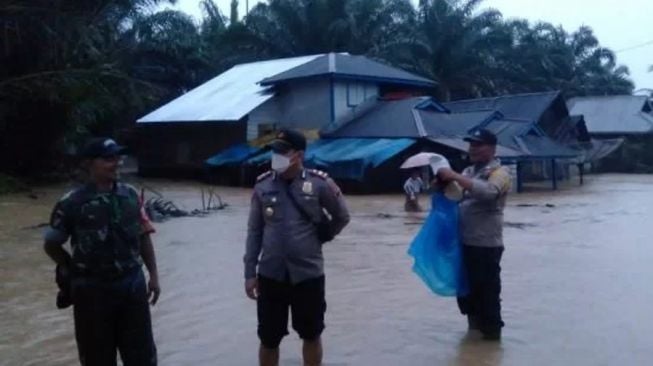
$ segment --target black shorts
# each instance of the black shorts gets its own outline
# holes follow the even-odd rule
[[[258,285],[257,313],[258,317],[258,335],[264,347],[273,349],[278,347],[283,337],[288,334],[287,330],[289,307],[292,315],[292,326],[302,339],[311,341],[318,338],[324,329],[324,315],[326,311],[325,290],[325,280],[324,276],[294,284],[287,282],[281,282],[260,276],[258,276]]]

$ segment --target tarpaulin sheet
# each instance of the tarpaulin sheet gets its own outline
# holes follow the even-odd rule
[[[342,179],[362,180],[368,167],[377,167],[415,143],[414,139],[376,139],[354,138],[344,138],[340,139],[332,139],[316,140],[308,146],[305,156],[305,166],[310,167],[319,167],[327,170],[332,177]],[[261,164],[267,162],[270,158],[270,152],[248,159],[247,164]]]
[[[238,144],[230,147],[213,156],[206,160],[206,164],[212,167],[216,167],[234,165],[239,165],[248,158],[260,151],[261,149],[257,147],[253,147],[246,144]]]

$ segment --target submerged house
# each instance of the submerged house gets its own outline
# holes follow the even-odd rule
[[[559,177],[563,177],[568,165],[578,163],[590,141],[581,119],[569,117],[565,104],[558,93],[538,93],[490,98],[441,104],[430,97],[410,97],[397,100],[380,99],[359,109],[345,120],[322,130],[321,138],[308,147],[306,164],[324,169],[351,190],[366,191],[385,191],[401,186],[401,181],[406,178],[398,170],[404,159],[417,152],[427,151],[440,153],[448,157],[454,167],[461,169],[464,165],[468,145],[463,138],[477,129],[486,128],[496,133],[499,140],[497,153],[504,163],[512,166],[516,182],[515,188],[520,189],[523,180],[550,178],[555,189]],[[247,166],[263,165],[269,158],[269,154],[262,153],[244,161]],[[546,125],[550,132],[545,132],[540,125]]]
[[[468,145],[462,138],[478,129],[486,128],[496,133],[499,139],[498,154],[504,163],[511,166],[518,188],[528,179],[551,179],[554,189],[559,178],[568,175],[569,168],[599,158],[609,149],[590,138],[583,116],[571,116],[559,92],[521,94],[441,103],[429,96],[437,84],[433,81],[361,56],[332,53],[238,65],[138,120],[138,130],[140,134],[139,167],[141,175],[196,173],[210,168],[214,181],[223,184],[251,185],[257,174],[268,169],[269,153],[261,147],[280,128],[302,129],[309,137],[306,165],[326,170],[348,190],[371,192],[397,190],[406,176],[397,169],[407,157],[418,152],[430,151],[446,155],[457,169],[464,167]]]
[[[284,127],[315,131],[336,125],[341,120],[366,103],[388,95],[421,95],[434,88],[435,82],[365,57],[339,53],[330,53],[310,56],[264,61],[238,65],[141,118],[137,122],[139,138],[139,172],[144,175],[196,174],[202,170],[205,160],[219,151],[239,145],[238,150],[229,152],[241,159],[246,158],[250,151],[248,145],[278,129]]]
[[[605,158],[595,168],[602,171],[625,172],[653,172],[653,104],[647,96],[618,95],[616,96],[598,96],[573,98],[568,101],[568,108],[572,114],[582,116],[586,124],[590,135],[596,140],[616,151]]]
[[[468,145],[463,138],[477,129],[485,128],[495,132],[499,141],[497,152],[503,163],[513,166],[517,189],[521,187],[522,180],[530,178],[551,178],[555,188],[557,167],[579,158],[580,152],[566,141],[562,141],[562,136],[575,142],[590,138],[571,123],[564,101],[558,93],[537,93],[460,101],[441,104],[430,98],[411,98],[400,101],[381,101],[364,113],[353,118],[347,123],[332,131],[325,132],[324,138],[388,138],[392,137],[413,138],[420,146],[421,151],[431,151],[440,153],[448,157],[456,167],[462,168]]]

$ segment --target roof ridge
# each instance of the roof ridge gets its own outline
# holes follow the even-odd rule
[[[496,100],[506,98],[526,97],[530,96],[543,95],[556,95],[560,94],[560,90],[555,91],[537,92],[524,93],[510,94],[506,94],[495,96],[490,97],[474,98],[463,99],[452,101],[447,102],[444,104],[450,103],[473,102],[485,100]]]
[[[286,57],[271,59],[267,59],[255,61],[246,62],[237,64],[231,67],[230,69],[256,64],[260,64],[276,62],[281,61],[286,61],[305,58],[314,57],[314,59],[327,55],[328,54],[314,54],[312,55],[306,55],[300,56]],[[222,73],[217,75],[218,76],[222,75]]]

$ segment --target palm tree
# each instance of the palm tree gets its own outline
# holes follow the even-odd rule
[[[134,78],[125,62],[130,43],[125,39],[125,28],[139,12],[164,1],[152,0],[63,0],[55,2],[44,0],[9,0],[0,5],[0,12],[5,28],[0,44],[0,106],[3,122],[0,126],[0,164],[5,170],[25,174],[38,174],[65,145],[96,128],[110,128],[114,125],[103,122],[119,120],[118,115],[139,103],[146,103],[152,95],[150,84]],[[20,155],[21,159],[11,158]]]
[[[501,28],[502,18],[499,12],[492,10],[485,11],[479,14],[473,13],[482,0],[468,0],[452,5],[446,0],[420,1],[418,23],[412,38],[402,44],[396,45],[396,51],[392,59],[396,64],[429,77],[438,82],[438,97],[445,101],[451,100],[453,96],[476,96],[491,88],[491,50],[500,44],[509,41]]]
[[[380,55],[387,44],[406,33],[411,20],[414,19],[414,9],[408,0],[271,0],[268,4],[262,3],[256,6],[246,17],[243,25],[229,30],[227,38],[238,54],[245,54],[254,59],[292,56],[332,52],[348,52],[359,54]]]
[[[195,86],[202,80],[200,76],[206,67],[207,61],[204,57],[204,49],[199,31],[192,18],[184,13],[172,10],[165,10],[151,15],[138,17],[135,21],[131,30],[135,39],[135,46],[130,56],[131,66],[137,76],[141,79],[147,80],[167,89],[176,94]]]

